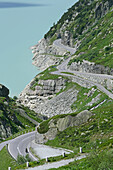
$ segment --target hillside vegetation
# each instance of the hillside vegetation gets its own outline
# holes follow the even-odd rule
[[[36,126],[38,121],[42,123],[38,126],[34,141],[55,147],[60,147],[73,150],[72,157],[76,158],[78,155],[86,154],[87,158],[73,162],[66,166],[59,168],[59,170],[101,170],[113,170],[113,100],[110,98],[96,87],[91,84],[84,81],[84,79],[88,77],[83,76],[81,81],[65,76],[55,74],[51,74],[51,72],[57,71],[57,66],[68,57],[72,58],[70,59],[69,66],[76,62],[80,64],[85,60],[92,62],[96,64],[103,65],[110,68],[110,72],[107,74],[113,73],[113,0],[80,0],[72,6],[61,18],[57,23],[53,25],[45,35],[43,40],[34,48],[35,58],[39,63],[46,65],[46,69],[35,77],[25,89],[18,100],[18,106],[13,99],[1,96],[0,99],[0,126],[2,130],[0,132],[1,141],[6,138],[20,131],[31,128]],[[76,52],[71,57],[68,51],[63,58],[59,52],[60,48],[55,47],[53,41],[60,38],[64,45],[76,48]],[[47,63],[50,57],[62,58],[60,61]],[[107,79],[104,80],[99,80],[98,84],[106,86]],[[39,112],[43,116],[50,119],[41,122]],[[111,89],[108,90],[112,93],[112,79],[109,79],[108,84],[110,84]],[[35,110],[38,113],[31,111],[28,107]],[[83,153],[80,154],[80,147],[82,147]],[[37,165],[37,161],[31,164],[34,166]],[[68,76],[71,73],[65,72]],[[44,58],[48,57],[47,62]],[[93,75],[90,80],[93,81]],[[3,149],[1,153],[6,151]],[[53,158],[53,161],[58,160]],[[39,60],[36,59],[38,55]],[[21,102],[24,105],[20,105]]]
[[[38,125],[38,122],[41,122],[41,120],[38,116],[34,111],[32,111],[26,107],[25,107],[21,105],[17,105],[16,101],[14,99],[10,98],[7,96],[0,96],[0,141],[1,141],[13,135],[26,129],[34,128],[36,125],[36,123],[34,121],[35,119]]]
[[[46,138],[52,128],[57,128],[57,133],[55,138],[47,141],[46,144],[51,146],[58,147],[62,147],[73,150],[76,156],[79,152],[79,148],[82,147],[84,153],[88,153],[88,158],[71,163],[68,165],[57,169],[65,170],[63,169],[72,170],[76,170],[80,169],[93,170],[113,169],[113,130],[113,101],[109,97],[102,93],[94,87],[88,89],[80,86],[75,83],[68,81],[65,88],[60,91],[58,95],[67,90],[74,87],[74,89],[78,90],[77,99],[71,106],[73,113],[69,114],[65,114],[55,116],[41,123],[37,130],[42,135]],[[82,62],[83,60],[87,60],[94,63],[108,67],[113,70],[113,0],[97,0],[99,1],[91,0],[79,0],[76,4],[71,7],[61,18],[57,23],[53,25],[47,33],[46,33],[44,38],[51,44],[55,39],[61,38],[64,45],[68,45],[72,47],[76,47],[77,50],[68,64],[70,65],[75,62]],[[75,126],[69,126],[64,130],[60,131],[57,125],[62,118],[62,128],[64,125],[64,120],[68,125],[68,121],[69,116],[75,116],[82,111],[87,109],[87,110],[91,111],[92,115],[89,120],[81,125]],[[95,89],[92,95],[87,95],[91,93],[92,89]],[[97,96],[99,96],[99,100],[96,101]]]
[[[61,18],[57,23],[57,24],[53,25],[46,35],[45,33],[45,38],[50,42],[54,39],[61,38],[63,44],[68,45],[73,47],[76,46],[77,50],[76,54],[75,52],[75,57],[70,63],[77,61],[82,61],[83,59],[94,62],[97,64],[99,64],[113,68],[113,60],[112,62],[113,54],[113,5],[113,1],[111,0],[97,0],[99,1],[91,0],[80,0],[72,6]]]

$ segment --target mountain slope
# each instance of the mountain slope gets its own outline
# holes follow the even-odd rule
[[[57,23],[57,24],[52,27],[51,28],[45,36],[45,38],[50,44],[52,39],[54,39],[61,38],[63,44],[68,45],[74,47],[75,45],[77,49],[78,49],[72,62],[79,61],[83,61],[83,59],[107,66],[111,68],[113,68],[113,60],[112,62],[113,54],[113,1],[111,0],[97,0],[99,1],[92,0],[88,0],[82,1],[84,0],[79,0],[78,2],[65,13]]]
[[[16,104],[16,101],[8,97],[9,91],[5,86],[1,85],[0,86],[0,141],[7,138],[20,131],[24,131],[23,130],[35,127],[35,126],[39,124],[37,123],[41,121],[38,117],[36,113],[23,106],[19,105]]]

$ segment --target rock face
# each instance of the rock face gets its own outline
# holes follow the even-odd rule
[[[5,86],[0,84],[0,97],[8,97],[9,93],[9,89],[5,87]]]
[[[63,56],[67,55],[67,51],[65,49],[58,47],[57,47],[53,45],[49,45],[49,43],[44,38],[40,40],[37,45],[36,45],[32,47],[31,47],[33,55],[34,53],[33,60],[33,65],[37,66],[40,70],[44,70],[50,66],[52,65],[56,65],[60,63],[62,61],[60,60],[64,60],[62,59],[64,58],[59,56]]]
[[[0,140],[3,139],[4,139],[12,135],[13,133],[13,128],[10,123],[8,123],[7,122],[4,117],[4,120],[1,119],[1,116],[0,119]],[[14,113],[12,116],[10,112],[8,113],[5,111],[4,110],[6,109],[2,108],[3,110],[0,109],[0,116],[1,114],[1,113],[5,115],[3,116],[7,118],[7,121],[8,119],[11,123],[12,120],[14,124],[22,125],[21,124],[21,123],[17,118]]]
[[[3,124],[1,125],[0,126],[0,139],[4,139],[7,138],[7,137],[12,135],[11,128],[6,126]]]
[[[57,78],[59,79],[49,80],[40,80],[38,81],[38,85],[36,86],[34,92],[31,88],[34,81],[34,80],[29,83],[24,90],[20,95],[18,102],[28,107],[36,112],[49,117],[54,116],[52,115],[71,113],[72,111],[70,107],[72,103],[76,100],[77,94],[78,93],[77,90],[72,89],[68,91],[66,91],[57,95],[55,95],[66,87],[66,83],[68,80],[61,77]]]
[[[78,94],[77,90],[73,89],[68,89],[70,90],[66,91],[63,92],[51,99],[42,104],[40,104],[35,110],[34,108],[35,112],[40,113],[43,115],[46,115],[47,117],[51,117],[55,115],[64,114],[72,113],[74,111],[71,108],[71,104],[72,106],[73,102],[77,100],[77,92]]]
[[[38,143],[44,143],[55,138],[58,132],[64,131],[65,129],[69,127],[78,126],[82,124],[87,122],[92,115],[92,113],[86,110],[81,112],[76,116],[71,116],[69,115],[63,118],[54,119],[50,120],[49,124],[49,128],[48,132],[47,132],[44,134],[40,134],[37,132],[35,136],[35,142]]]
[[[99,19],[104,16],[113,5],[113,1],[111,0],[106,1],[105,3],[101,2],[96,4],[95,13],[95,18],[98,19]]]
[[[92,62],[90,62],[85,60],[84,59],[82,63],[80,62],[73,62],[69,67],[71,70],[83,72],[89,73],[104,74],[108,74],[113,75],[113,69],[111,69],[108,67],[106,67],[102,65],[98,65]]]
[[[62,39],[62,43],[65,45],[67,45],[73,47],[74,47],[73,44],[73,38],[69,31],[66,31],[61,34]]]

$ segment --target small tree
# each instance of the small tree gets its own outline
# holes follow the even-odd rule
[[[13,100],[17,100],[18,99],[16,95],[15,97],[14,95]]]

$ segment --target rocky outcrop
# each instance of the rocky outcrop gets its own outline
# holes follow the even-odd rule
[[[89,73],[104,74],[108,74],[113,75],[113,69],[111,69],[108,67],[106,67],[102,65],[98,65],[92,62],[91,62],[84,60],[83,61],[83,62],[78,61],[80,62],[73,62],[69,67],[70,70],[78,71],[83,72]]]
[[[58,47],[57,47],[53,45],[49,45],[49,44],[46,39],[44,39],[44,38],[40,40],[37,45],[36,45],[32,47],[31,46],[32,52],[34,55],[32,61],[33,59],[33,65],[37,66],[40,70],[44,70],[52,65],[58,65],[64,58],[62,57],[68,54],[68,53],[65,49]]]
[[[19,126],[20,125],[21,126],[22,125],[20,121],[19,121],[15,115],[16,114],[12,114],[12,116],[10,112],[6,112],[5,108],[2,109],[4,110],[0,110],[0,114],[1,112],[4,116],[4,118],[2,117],[1,119],[1,113],[0,116],[0,140],[5,139],[10,136],[14,133],[13,131],[14,129],[12,128],[14,128],[11,124],[10,122],[14,122],[13,123],[13,124],[17,124]],[[8,122],[6,121],[10,121]]]
[[[75,116],[73,116],[69,115],[63,118],[51,119],[49,123],[49,128],[48,132],[44,133],[46,134],[41,134],[37,132],[35,136],[35,142],[38,143],[44,143],[55,138],[58,132],[64,131],[66,128],[71,127],[78,126],[82,124],[87,122],[92,115],[92,113],[86,110],[81,112]]]
[[[113,5],[113,1],[112,0],[108,0],[105,2],[97,2],[95,10],[95,18],[98,19],[99,19],[105,15]]]
[[[4,139],[12,135],[11,128],[7,126],[6,126],[3,124],[1,124],[0,127],[0,140]]]
[[[73,46],[74,42],[73,44],[73,38],[69,31],[64,31],[66,32],[62,32],[61,36],[62,34],[61,38],[62,36],[62,43],[65,45],[67,45],[71,47],[75,47]]]
[[[39,80],[37,85],[35,88],[35,90],[32,90],[31,88],[33,84],[34,80],[31,81],[26,87],[20,95],[18,102],[24,105],[29,107],[31,109],[38,113],[40,113],[43,115],[50,117],[54,115],[64,113],[64,109],[65,111],[66,109],[66,113],[69,113],[70,109],[67,109],[70,105],[71,99],[73,99],[72,101],[77,98],[76,97],[77,92],[75,90],[75,93],[73,92],[70,93],[71,92],[65,93],[61,95],[60,94],[56,96],[56,94],[62,90],[66,87],[66,83],[68,80],[63,78],[59,76],[59,78],[58,79],[50,80],[52,79],[44,80]],[[66,104],[69,103],[66,108],[65,110],[65,108],[64,104]],[[71,95],[73,93],[72,97]],[[69,97],[70,95],[70,98],[67,97]],[[75,98],[74,96],[75,95]]]
[[[9,89],[3,85],[1,83],[0,86],[0,97],[8,97],[9,93]]]

